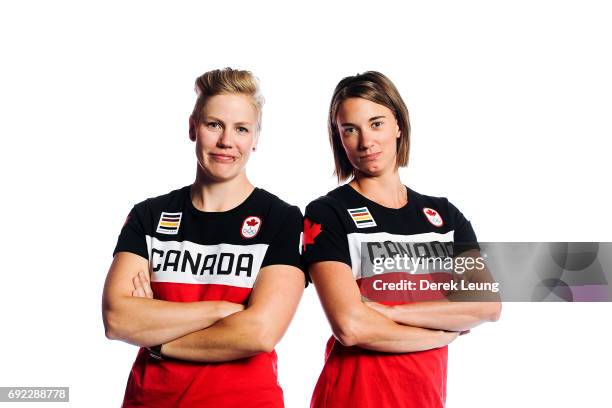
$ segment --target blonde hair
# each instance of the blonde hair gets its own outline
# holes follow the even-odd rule
[[[203,109],[208,99],[214,96],[224,94],[243,94],[251,97],[253,104],[256,109],[258,116],[258,120],[257,129],[261,130],[261,121],[264,99],[259,86],[259,81],[250,71],[242,70],[238,70],[227,67],[227,68],[208,71],[197,78],[195,82],[195,88],[197,99],[191,116],[198,124]]]
[[[333,94],[329,109],[328,126],[329,139],[333,152],[335,164],[335,174],[340,182],[354,176],[355,169],[349,160],[343,147],[338,129],[337,116],[340,106],[347,98],[362,98],[384,106],[392,111],[396,120],[401,133],[396,145],[396,167],[405,167],[408,163],[410,144],[410,126],[408,110],[399,92],[390,79],[381,73],[374,71],[369,71],[364,73],[343,78],[338,84]]]

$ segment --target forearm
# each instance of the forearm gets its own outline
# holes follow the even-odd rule
[[[282,265],[270,265],[260,271],[247,308],[220,320],[211,327],[192,333],[162,345],[162,355],[177,359],[198,362],[221,362],[241,359],[265,352],[271,352],[286,330],[294,314],[303,291],[304,283],[304,275],[298,268]]]
[[[339,341],[346,346],[358,346],[370,350],[395,353],[401,353],[421,351],[445,346],[457,337],[458,333],[451,333],[438,330],[433,330],[416,327],[412,327],[398,324],[363,305],[345,316],[340,325],[333,325],[335,334]]]
[[[433,330],[407,326],[396,325],[397,327],[387,330],[383,336],[375,336],[371,339],[367,340],[363,340],[356,345],[369,350],[394,353],[402,353],[422,351],[442,347],[450,343],[457,337],[458,333],[439,330]]]
[[[208,327],[226,315],[222,312],[229,302],[213,301],[191,302],[172,302],[146,298],[121,296],[110,302],[106,302],[103,306],[103,315],[107,338],[121,340],[131,344],[147,347],[164,343],[198,330]]]
[[[211,327],[191,333],[163,345],[161,351],[164,356],[182,360],[198,362],[218,362],[229,361],[253,356],[259,353],[272,351],[276,342],[266,330],[265,322],[249,309],[227,317],[219,321]]]
[[[500,310],[501,306],[499,302],[474,302],[441,300],[437,301],[418,302],[409,304],[392,306],[383,311],[377,309],[390,319],[400,324],[430,329],[454,331],[463,331],[468,330],[484,322],[492,321],[496,321],[499,317]]]
[[[446,298],[434,301],[426,301],[388,307],[375,303],[368,303],[368,305],[390,319],[398,323],[411,326],[433,329],[455,331],[466,331],[484,322],[494,321],[498,320],[501,312],[501,300],[498,292],[491,290],[454,290],[446,294]],[[495,281],[486,267],[479,269],[471,269],[463,274],[454,275],[455,282],[490,284]],[[478,251],[471,250],[464,253],[464,257],[468,259],[480,256]]]

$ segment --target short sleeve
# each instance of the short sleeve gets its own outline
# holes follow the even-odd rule
[[[140,203],[133,207],[128,215],[119,235],[117,243],[113,253],[113,257],[118,252],[130,252],[140,256],[146,259],[149,259],[146,237],[145,221],[146,217],[144,203]]]
[[[449,209],[449,215],[453,222],[454,226],[453,251],[454,255],[458,255],[470,249],[476,249],[480,250],[476,235],[469,221],[465,217],[451,202],[448,203]]]
[[[299,208],[295,206],[291,206],[286,212],[286,214],[283,218],[277,233],[272,240],[262,263],[262,268],[271,265],[289,265],[304,269],[301,260],[299,251],[300,243],[300,237],[302,230],[302,214]]]
[[[314,263],[324,261],[335,261],[342,262],[351,267],[351,260],[346,233],[338,214],[331,205],[321,202],[320,199],[309,204],[306,209],[304,223],[303,250],[302,254],[305,265],[308,266]]]

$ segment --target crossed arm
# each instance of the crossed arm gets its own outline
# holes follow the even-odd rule
[[[224,301],[172,302],[152,299],[148,278],[148,261],[140,256],[125,252],[121,252],[116,255],[107,277],[103,297],[103,317],[107,337],[146,347],[162,344],[162,355],[186,360],[214,362],[231,360],[250,356],[262,352],[270,351],[283,335],[291,320],[299,302],[304,286],[304,275],[298,268],[284,265],[273,265],[261,269],[247,307]]]
[[[397,353],[420,351],[441,347],[453,341],[459,333],[440,330],[433,330],[399,324],[369,307],[361,301],[360,291],[353,277],[352,272],[348,265],[341,262],[329,261],[313,263],[308,269],[335,337],[345,346],[358,346],[362,348],[378,351]]]
[[[394,321],[401,324],[432,329],[455,331],[467,331],[484,322],[493,322],[499,319],[501,311],[501,302],[498,294],[485,291],[473,291],[463,290],[451,292],[445,300],[418,302],[393,306],[387,306],[373,302],[365,302],[368,306]],[[490,283],[494,280],[486,267],[481,270],[472,269],[465,272],[464,277],[466,281],[476,283]],[[480,251],[474,249],[462,253],[459,257],[470,258],[476,258],[481,256]]]
[[[373,302],[362,302],[359,289],[348,265],[340,262],[325,261],[312,264],[309,270],[335,337],[345,346],[356,346],[377,351],[400,353],[426,350],[443,346],[453,341],[461,331],[465,331],[485,321],[498,320],[501,306],[498,298],[493,298],[486,302],[462,302],[454,301],[453,296],[470,296],[466,293],[452,294],[450,300],[425,302],[394,306],[387,306]],[[491,279],[487,271],[476,277],[470,276],[474,281]],[[468,251],[462,256],[479,256],[479,251]]]

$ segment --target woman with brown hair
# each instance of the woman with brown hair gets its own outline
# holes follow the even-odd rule
[[[103,315],[107,338],[124,341],[141,347],[128,379],[123,407],[283,407],[283,394],[277,380],[277,358],[274,348],[287,328],[296,309],[304,287],[299,250],[302,219],[300,210],[262,189],[253,186],[245,173],[250,153],[256,149],[261,126],[261,111],[263,103],[257,80],[250,72],[228,69],[206,72],[196,80],[197,101],[189,120],[189,138],[195,145],[196,175],[192,184],[135,205],[121,230],[103,293]]]
[[[345,78],[335,88],[329,111],[329,135],[335,161],[335,172],[340,181],[351,180],[309,204],[306,209],[304,227],[304,259],[334,334],[327,343],[325,364],[312,396],[311,407],[404,407],[435,408],[445,406],[447,347],[459,334],[483,322],[496,320],[500,312],[500,302],[451,302],[439,293],[427,302],[414,302],[420,297],[408,291],[409,281],[437,282],[449,278],[438,273],[412,275],[392,269],[391,273],[379,275],[367,267],[378,259],[393,259],[400,255],[433,254],[451,246],[455,256],[479,257],[479,247],[472,227],[458,209],[446,199],[419,194],[401,183],[398,168],[407,165],[410,145],[410,128],[408,111],[398,91],[388,78],[375,71]]]

